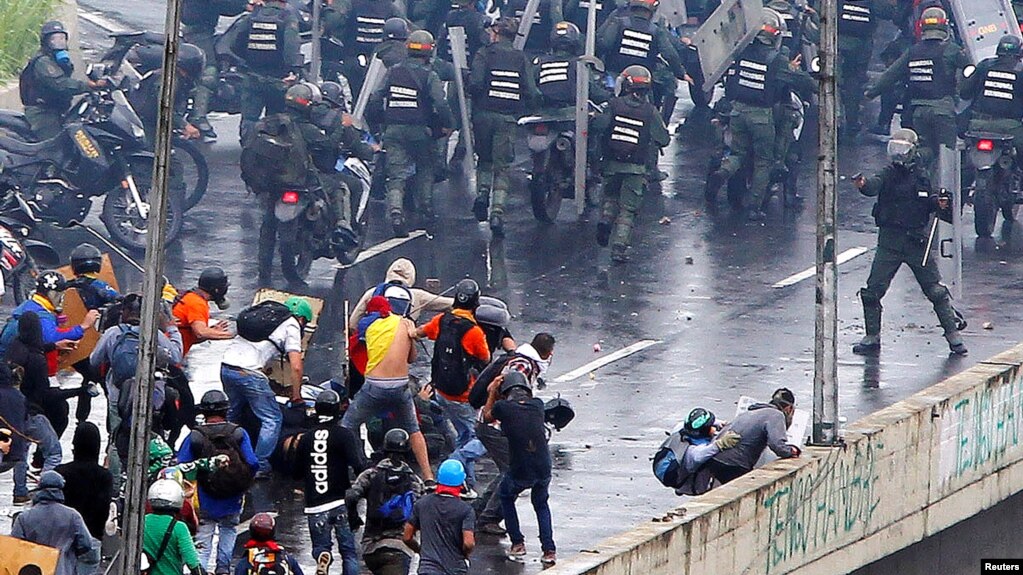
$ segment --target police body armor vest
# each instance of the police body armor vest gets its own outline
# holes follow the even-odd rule
[[[982,68],[981,76],[978,80],[980,84],[980,90],[974,100],[972,106],[973,111],[997,118],[1014,119],[1023,119],[1023,99],[1018,95],[1023,94],[1023,65],[1014,61],[1004,62],[996,60],[989,65]]]
[[[538,75],[537,86],[543,97],[545,104],[556,106],[567,106],[575,104],[576,96],[577,58],[551,55],[543,55],[536,60]]]
[[[742,53],[733,66],[726,84],[726,94],[729,99],[753,106],[769,107],[773,105],[775,100],[775,79],[770,71],[770,64],[777,56],[778,52],[761,44],[756,44]]]
[[[871,0],[840,0],[839,13],[839,34],[864,38],[871,36],[876,26],[876,22],[871,7]]]
[[[468,389],[469,379],[467,355],[462,344],[462,340],[466,333],[476,325],[473,321],[456,315],[447,311],[441,318],[439,328],[439,334],[434,347],[434,354],[431,361],[432,373],[432,384],[438,390],[451,396],[460,396]]]
[[[606,144],[611,153],[611,157],[616,161],[634,164],[643,164],[647,161],[648,151],[651,139],[651,123],[656,119],[657,111],[649,102],[644,101],[638,106],[632,106],[627,103],[625,97],[619,97],[612,100],[609,105],[612,117]]]
[[[928,225],[933,206],[930,197],[930,185],[926,178],[917,174],[917,167],[909,168],[895,166],[891,168],[894,172],[893,177],[881,191],[872,212],[876,223],[880,227],[896,228],[912,232],[924,232]]]
[[[46,101],[44,96],[38,86],[36,79],[35,66],[38,61],[46,56],[43,52],[38,52],[31,58],[22,71],[19,77],[19,94],[22,105],[25,106],[46,105]]]
[[[259,70],[279,70],[285,68],[286,64],[282,49],[284,32],[286,27],[285,18],[286,12],[282,9],[271,6],[261,6],[251,14],[246,49],[246,62],[252,67]]]
[[[355,54],[371,54],[376,46],[384,41],[384,33],[383,28],[386,21],[393,13],[392,4],[386,0],[355,0],[353,7],[353,15],[349,32],[342,40],[346,45],[350,45]]]
[[[525,86],[526,60],[522,52],[505,49],[501,50],[490,48],[485,56],[487,65],[486,91],[481,102],[483,109],[500,113],[513,114],[520,112],[523,108],[525,96]]]
[[[635,16],[629,16],[623,20],[615,47],[608,58],[608,70],[618,73],[631,65],[641,65],[652,71],[657,62],[658,53],[654,44],[656,33],[656,26],[649,20]]]
[[[946,47],[944,42],[936,40],[924,40],[911,47],[909,53],[909,76],[907,96],[910,101],[917,100],[936,100],[952,96],[955,89],[955,84],[952,72],[948,67],[944,58]]]
[[[394,66],[388,71],[385,96],[384,117],[384,123],[390,125],[430,125],[430,109],[427,96],[427,87],[429,75],[429,70],[418,67],[414,68],[406,62]]]

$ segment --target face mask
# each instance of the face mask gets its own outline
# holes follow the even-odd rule
[[[69,52],[66,50],[58,50],[54,52],[53,56],[57,63],[65,67],[71,65],[71,60]]]
[[[231,305],[229,299],[225,296],[218,300],[214,300],[214,302],[217,306],[219,310],[225,310],[229,309],[230,305]]]
[[[68,49],[68,39],[66,35],[62,33],[53,33],[46,40],[47,45],[53,52],[62,52],[66,53]]]
[[[887,149],[887,154],[891,161],[901,164],[907,164],[911,162],[914,156],[915,145],[909,141],[892,139],[888,142]]]
[[[542,359],[538,361],[539,375],[544,375],[548,370],[550,366],[552,358]]]
[[[63,311],[64,296],[64,292],[54,292],[51,301],[56,311]]]

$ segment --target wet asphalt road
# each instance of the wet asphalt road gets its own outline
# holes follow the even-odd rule
[[[339,374],[342,303],[380,281],[390,260],[409,256],[417,265],[420,285],[434,277],[445,288],[468,274],[487,286],[485,292],[506,299],[514,315],[512,332],[523,343],[539,330],[552,332],[559,341],[548,382],[604,355],[646,339],[659,342],[645,350],[574,380],[551,384],[542,397],[559,393],[573,403],[578,418],[550,441],[556,468],[551,494],[556,538],[562,558],[593,547],[598,541],[678,505],[680,501],[651,477],[649,459],[663,435],[694,407],[703,406],[728,419],[740,394],[766,399],[776,386],[789,386],[803,405],[809,406],[813,372],[813,279],[778,290],[771,285],[813,265],[815,245],[813,197],[802,211],[786,212],[775,203],[765,225],[749,225],[723,208],[719,215],[706,212],[702,197],[706,134],[687,132],[665,151],[660,167],[671,174],[663,194],[647,196],[636,234],[632,264],[608,269],[607,253],[595,245],[593,222],[576,222],[572,204],[566,204],[556,226],[535,223],[528,208],[523,174],[516,176],[506,240],[496,243],[472,220],[464,184],[441,188],[437,195],[440,224],[434,240],[417,239],[339,275],[326,259],[315,263],[306,293],[327,299],[326,314],[314,339],[307,365],[314,381]],[[972,353],[964,358],[950,358],[930,306],[907,271],[900,273],[884,301],[884,352],[879,359],[863,359],[849,350],[861,335],[862,314],[855,291],[865,283],[871,252],[840,266],[839,366],[841,414],[850,421],[888,405],[1015,344],[1023,261],[1023,229],[1017,224],[990,242],[975,242],[972,231],[966,233],[964,274],[967,296],[957,304],[971,323],[963,336]],[[214,120],[221,141],[206,148],[212,171],[211,189],[200,206],[188,214],[181,242],[168,247],[168,277],[181,288],[191,287],[202,267],[221,264],[230,275],[236,312],[258,287],[254,270],[259,208],[242,187],[237,166],[236,117]],[[277,482],[255,488],[249,507],[280,510],[279,530],[286,545],[308,550],[308,537],[295,484]],[[530,553],[525,566],[502,559],[506,541],[484,536],[474,556],[473,573],[530,573],[540,569],[535,521],[525,500],[519,506]],[[859,196],[847,182],[840,190],[839,250],[875,246],[870,200]],[[88,0],[88,5],[128,23],[157,29],[163,20],[162,3],[146,2],[146,11],[120,0]],[[217,384],[220,346],[206,343],[194,350],[190,361],[196,395]],[[882,165],[883,147],[867,140],[841,149],[841,173],[870,172]],[[389,237],[381,204],[372,204],[370,245]],[[85,235],[60,231],[49,235],[64,255]],[[103,43],[99,29],[83,22],[84,43]],[[804,165],[803,196],[813,196],[813,166]],[[122,286],[136,286],[140,278],[121,264]],[[9,474],[0,490],[0,509],[9,502]],[[312,559],[300,551],[302,566],[312,568]],[[425,374],[429,366],[421,361],[413,372]],[[967,209],[965,225],[972,230],[972,213]]]

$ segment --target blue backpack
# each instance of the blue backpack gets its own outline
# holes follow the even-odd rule
[[[140,339],[137,327],[121,326],[122,331],[118,336],[110,352],[109,372],[112,376],[113,385],[119,386],[128,379],[135,377],[138,361]]]
[[[653,459],[653,473],[664,486],[672,488],[679,488],[684,484],[689,475],[685,470],[682,463],[685,453],[690,445],[682,436],[681,432],[674,432],[660,446]]]

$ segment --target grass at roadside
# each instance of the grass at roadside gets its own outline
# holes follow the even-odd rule
[[[57,0],[0,0],[0,81],[10,80],[18,75],[28,59],[38,48],[38,31],[42,23],[50,18]]]

